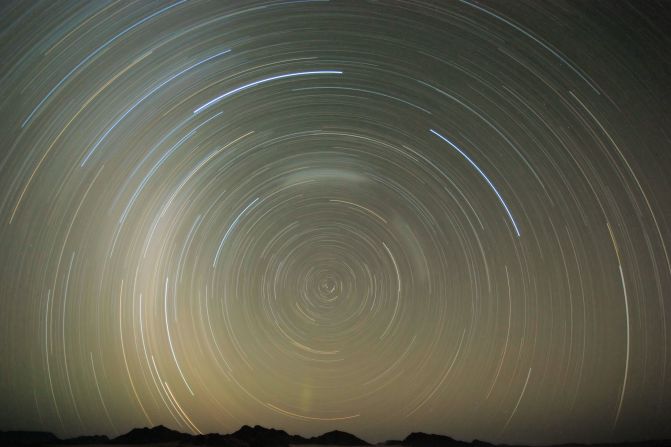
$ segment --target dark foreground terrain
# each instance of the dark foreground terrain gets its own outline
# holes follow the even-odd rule
[[[331,446],[367,446],[371,444],[351,434],[335,430],[316,437],[307,438],[297,435],[291,435],[282,430],[270,429],[259,426],[244,426],[234,433],[225,435],[214,433],[203,435],[194,435],[178,432],[160,425],[152,428],[136,428],[127,433],[111,439],[106,436],[95,435],[64,439],[60,439],[49,432],[17,431],[0,431],[0,446],[53,446],[66,445],[89,446],[111,445],[115,446],[158,445],[166,447],[195,446],[247,447]],[[470,442],[456,440],[447,436],[421,433],[412,433],[402,440],[393,440],[378,444],[382,446],[428,447],[523,447],[521,446],[497,445],[477,440]],[[565,444],[557,447],[671,447],[671,440],[653,440],[647,441],[611,444]]]

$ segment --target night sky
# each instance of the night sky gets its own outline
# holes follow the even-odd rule
[[[131,428],[161,424],[186,432],[232,432],[244,424],[259,424],[309,436],[338,428],[374,442],[422,431],[494,442],[554,443],[671,438],[671,48],[669,3],[642,2],[384,1],[33,1],[1,2],[0,24],[0,429],[50,430],[60,436],[123,433]]]

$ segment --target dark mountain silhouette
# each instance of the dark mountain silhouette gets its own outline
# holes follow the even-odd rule
[[[341,431],[335,430],[326,433],[319,436],[310,438],[308,442],[310,444],[328,445],[349,446],[367,446],[371,444],[351,434]]]
[[[299,435],[290,435],[283,430],[271,429],[257,425],[253,427],[245,425],[231,435],[231,437],[244,441],[251,447],[285,447],[291,444],[306,444],[308,440]]]
[[[474,439],[471,444],[475,447],[490,447],[494,446],[494,445],[488,442],[479,440],[478,439]]]
[[[161,425],[151,428],[136,428],[121,436],[112,439],[110,443],[115,444],[150,444],[185,441],[193,436],[172,430]]]
[[[427,434],[419,432],[413,432],[405,438],[402,444],[406,446],[419,447],[463,447],[473,445],[470,443],[456,440],[450,437],[442,435],[431,434]]]
[[[160,425],[152,428],[140,428],[134,429],[123,435],[110,439],[105,436],[83,436],[62,440],[49,432],[31,431],[0,431],[0,446],[34,447],[43,446],[74,445],[150,445],[165,444],[169,446],[264,447],[282,447],[311,445],[336,446],[371,446],[367,442],[351,434],[336,430],[315,437],[307,438],[297,435],[291,435],[284,431],[260,426],[244,426],[234,433],[225,435],[214,433],[202,435],[192,435],[179,432]],[[448,436],[413,432],[403,440],[393,440],[378,444],[386,446],[421,447],[516,447],[507,445],[497,445],[477,440],[470,442],[456,440]],[[671,440],[651,440],[649,441],[616,443],[608,444],[564,444],[553,447],[671,447]]]

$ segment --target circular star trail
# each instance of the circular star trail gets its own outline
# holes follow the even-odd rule
[[[671,406],[670,335],[671,316],[669,98],[669,18],[667,5],[653,3],[436,1],[64,2],[4,2],[0,16],[0,278],[1,428],[50,430],[62,436],[96,433],[119,434],[135,426],[164,424],[189,433],[231,432],[243,424],[259,424],[311,435],[338,427],[372,441],[403,437],[411,431],[442,433],[456,438],[528,443],[588,442],[668,437]]]

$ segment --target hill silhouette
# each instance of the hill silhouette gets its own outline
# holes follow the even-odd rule
[[[427,434],[419,432],[413,432],[404,439],[401,445],[416,447],[463,447],[472,445],[473,444],[462,441],[458,441],[448,436],[432,434]]]
[[[168,447],[207,446],[232,447],[283,447],[307,445],[340,446],[371,446],[368,442],[349,433],[337,430],[331,431],[315,437],[307,438],[297,435],[292,435],[282,430],[267,428],[257,425],[253,427],[245,425],[232,434],[221,434],[215,433],[196,435],[186,434],[160,425],[152,428],[136,428],[120,436],[110,439],[106,436],[95,435],[91,436],[82,436],[66,439],[60,439],[50,432],[36,431],[0,431],[0,446],[30,447],[68,445],[162,445]],[[456,440],[448,436],[418,432],[413,432],[404,439],[387,441],[378,445],[391,446],[422,447],[515,447],[506,445],[497,445],[477,440],[470,442]],[[610,444],[564,444],[557,447],[671,447],[671,440],[651,440],[649,441],[616,443]]]
[[[329,445],[346,446],[365,446],[370,444],[363,440],[351,434],[342,431],[334,430],[316,437],[310,438],[309,444]]]
[[[137,428],[133,429],[127,433],[111,440],[110,444],[151,444],[177,442],[185,441],[192,437],[192,435],[187,434],[172,430],[161,425],[151,428]]]
[[[301,436],[295,435],[290,435],[283,430],[279,430],[270,428],[266,428],[258,425],[252,427],[245,425],[229,436],[246,442],[249,447],[281,447],[288,446],[292,444],[305,444],[307,440]]]

